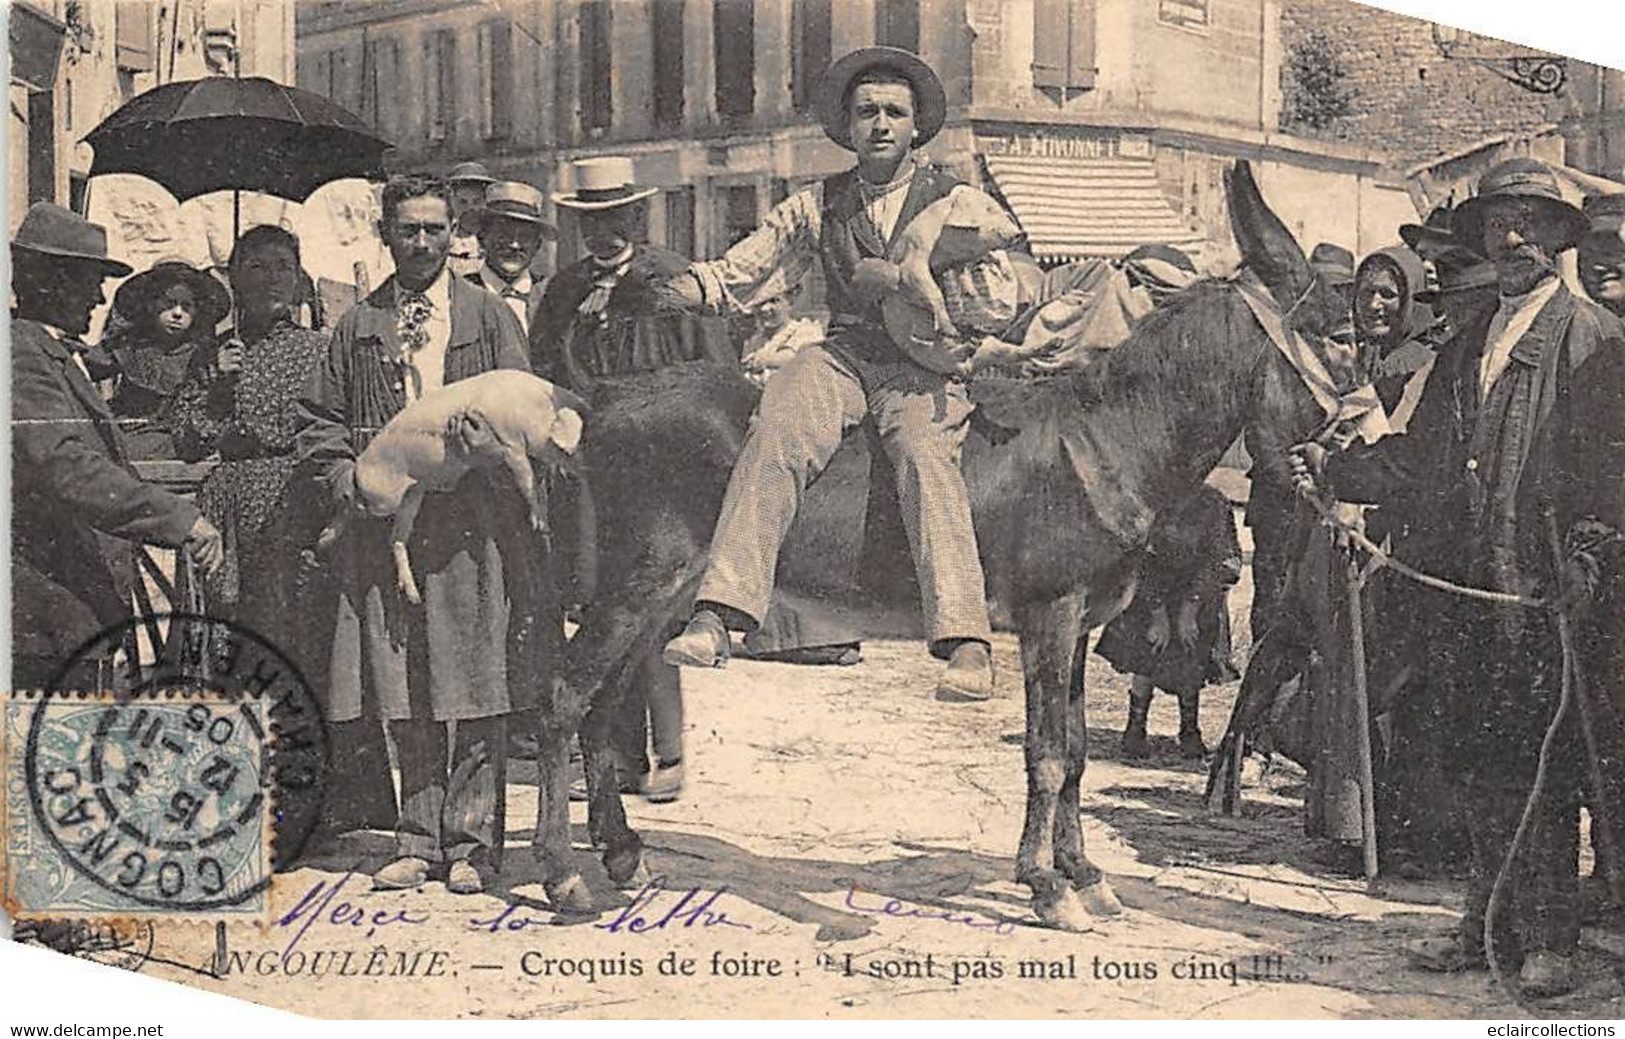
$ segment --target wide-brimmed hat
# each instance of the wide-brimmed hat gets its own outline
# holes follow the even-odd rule
[[[1455,210],[1453,204],[1448,202],[1434,208],[1422,224],[1410,223],[1401,225],[1398,232],[1402,241],[1411,249],[1421,255],[1440,252],[1458,245],[1453,229]]]
[[[48,202],[39,202],[31,206],[18,228],[11,242],[12,249],[62,259],[81,261],[96,265],[107,276],[122,276],[130,274],[133,269],[127,264],[110,258],[107,249],[107,233],[103,226],[88,221],[64,207]]]
[[[476,226],[482,226],[485,219],[497,217],[519,221],[537,226],[544,238],[553,239],[557,237],[556,229],[544,214],[544,195],[532,185],[515,181],[495,182],[487,187],[481,208],[474,213]]]
[[[1453,234],[1461,242],[1477,248],[1483,241],[1483,213],[1491,199],[1499,198],[1524,199],[1541,205],[1563,226],[1563,235],[1557,251],[1573,247],[1586,232],[1589,224],[1581,210],[1564,199],[1556,175],[1547,165],[1537,160],[1519,157],[1504,161],[1491,168],[1480,180],[1477,195],[1458,206],[1453,221]]]
[[[640,188],[635,184],[632,158],[625,156],[600,156],[575,160],[571,165],[575,190],[571,192],[556,192],[551,195],[555,204],[576,210],[587,211],[608,209],[638,201],[657,193],[658,188]]]
[[[946,94],[939,78],[932,68],[912,52],[893,47],[875,46],[852,51],[833,63],[820,83],[816,99],[816,108],[825,134],[835,143],[848,150],[855,150],[850,138],[850,121],[847,105],[851,84],[859,75],[874,69],[883,68],[898,74],[912,85],[915,103],[914,122],[916,137],[913,146],[920,147],[936,136],[945,121],[947,108]]]
[[[1353,253],[1348,249],[1332,243],[1322,242],[1314,247],[1309,257],[1309,264],[1333,286],[1342,286],[1351,285],[1355,278],[1355,262]]]
[[[1589,221],[1589,234],[1605,235],[1625,239],[1625,193],[1588,196],[1583,202],[1582,211]]]
[[[231,310],[231,298],[224,285],[206,271],[197,269],[185,260],[177,257],[168,257],[158,261],[150,268],[129,278],[119,286],[114,296],[113,307],[121,316],[133,320],[143,313],[147,306],[175,284],[184,284],[191,290],[196,301],[199,317],[193,326],[213,328]]]
[[[473,182],[487,185],[497,182],[483,164],[471,161],[458,164],[450,172],[446,178],[447,183],[454,185]]]

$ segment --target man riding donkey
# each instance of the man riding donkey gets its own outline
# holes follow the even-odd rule
[[[1477,196],[1458,208],[1453,229],[1463,243],[1477,243],[1497,270],[1500,304],[1468,325],[1443,349],[1406,434],[1327,457],[1316,447],[1298,449],[1296,469],[1302,480],[1320,473],[1339,499],[1382,502],[1398,495],[1422,495],[1433,515],[1460,517],[1455,538],[1440,541],[1429,570],[1451,581],[1498,592],[1555,600],[1561,592],[1552,537],[1566,514],[1565,489],[1597,479],[1596,461],[1585,457],[1585,439],[1615,416],[1581,409],[1586,363],[1624,349],[1619,322],[1601,308],[1570,293],[1556,272],[1557,257],[1577,244],[1588,226],[1580,211],[1563,200],[1553,172],[1533,159],[1511,159],[1484,174]],[[1566,688],[1560,624],[1552,611],[1452,597],[1435,620],[1435,645],[1443,651],[1431,666],[1459,728],[1451,761],[1462,777],[1472,849],[1472,873],[1464,918],[1455,934],[1409,943],[1412,962],[1427,970],[1452,971],[1485,967],[1487,929],[1499,962],[1516,968],[1524,995],[1540,998],[1572,991],[1579,924],[1576,902],[1578,799],[1588,758],[1576,709],[1557,728],[1528,826],[1520,826],[1551,728]]]
[[[735,466],[714,533],[710,560],[687,628],[664,647],[666,663],[720,668],[730,656],[730,630],[754,630],[769,607],[779,550],[807,487],[827,464],[847,433],[872,414],[896,473],[904,523],[915,558],[931,653],[948,661],[936,694],[949,700],[986,700],[994,691],[984,581],[960,459],[972,409],[966,385],[917,363],[889,338],[877,302],[897,289],[896,269],[887,262],[889,248],[923,209],[965,187],[948,175],[915,161],[914,152],[938,133],[946,115],[945,91],[932,69],[912,53],[884,46],[855,50],[832,65],[821,86],[819,112],[826,136],[856,154],[857,165],[779,203],[760,227],[717,260],[694,265],[670,287],[691,304],[716,312],[742,312],[776,273],[797,283],[815,259],[823,265],[832,315],[827,342],[804,349],[768,384],[755,425]]]

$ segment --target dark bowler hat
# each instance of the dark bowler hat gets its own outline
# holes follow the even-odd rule
[[[39,202],[30,207],[11,242],[14,251],[90,263],[99,268],[103,276],[121,277],[130,274],[133,268],[108,256],[106,230],[103,226],[88,221],[64,207],[48,202]]]
[[[1476,255],[1461,249],[1456,249],[1436,262],[1437,288],[1416,292],[1412,298],[1424,304],[1431,305],[1444,296],[1498,287],[1498,276],[1494,264]]]
[[[1344,286],[1352,284],[1355,279],[1355,265],[1353,253],[1346,248],[1327,242],[1316,244],[1309,257],[1309,262],[1332,286]]]
[[[658,188],[637,188],[633,176],[633,162],[629,156],[602,156],[575,160],[572,165],[574,192],[554,192],[552,197],[555,204],[575,210],[604,210],[631,203],[655,194]]]
[[[1620,193],[1588,196],[1583,203],[1582,210],[1590,225],[1590,233],[1617,237],[1625,239],[1625,192]]]
[[[483,164],[471,161],[459,164],[452,169],[446,179],[449,184],[456,185],[462,183],[478,183],[487,185],[495,183],[495,179]]]
[[[1534,159],[1519,157],[1501,162],[1484,174],[1479,183],[1477,194],[1457,208],[1453,226],[1454,235],[1462,242],[1476,248],[1481,246],[1483,235],[1483,214],[1489,200],[1497,198],[1526,199],[1543,207],[1564,227],[1558,251],[1575,246],[1588,229],[1588,222],[1581,210],[1564,200],[1555,174],[1547,165]]]
[[[917,55],[897,47],[874,46],[852,51],[833,63],[819,85],[816,106],[824,132],[833,142],[848,150],[855,150],[849,136],[850,122],[848,103],[852,83],[861,74],[876,69],[883,69],[898,74],[911,84],[915,101],[915,147],[920,147],[936,136],[945,121],[947,106],[945,91],[936,73]]]
[[[542,193],[531,185],[515,181],[504,181],[494,183],[487,187],[482,208],[477,211],[477,219],[482,221],[487,218],[498,217],[529,223],[538,227],[544,238],[553,239],[557,237],[555,228],[546,218],[543,210],[544,200]]]
[[[1422,224],[1408,223],[1400,226],[1399,234],[1403,242],[1413,251],[1420,255],[1439,252],[1457,245],[1453,231],[1454,206],[1447,202],[1432,209]]]
[[[196,299],[199,317],[194,326],[211,328],[230,312],[231,300],[226,288],[214,277],[179,258],[166,258],[158,261],[151,268],[128,279],[119,286],[114,297],[114,309],[127,318],[134,319],[145,310],[148,304],[177,283],[188,285]]]

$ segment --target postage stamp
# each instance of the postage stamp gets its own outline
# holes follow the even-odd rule
[[[286,837],[283,855],[295,855],[313,827],[325,785],[327,750],[321,719],[307,682],[280,651],[245,627],[205,617],[178,614],[168,617],[168,651],[158,665],[112,683],[128,691],[48,689],[8,695],[4,703],[3,758],[6,783],[3,874],[5,903],[15,916],[100,920],[158,915],[254,918],[265,912],[280,837]],[[82,661],[103,656],[116,660],[128,630],[123,626],[105,632],[65,662],[62,674],[83,673]]]

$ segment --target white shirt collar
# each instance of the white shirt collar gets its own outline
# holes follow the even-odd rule
[[[518,277],[511,281],[506,280],[487,263],[481,267],[479,274],[482,285],[493,293],[500,295],[507,289],[528,296],[533,286],[533,279],[530,270],[523,270]]]
[[[449,314],[451,273],[448,265],[443,267],[435,279],[422,293],[428,300],[436,312],[442,314]],[[396,285],[397,306],[401,295],[411,291],[397,280]]]

